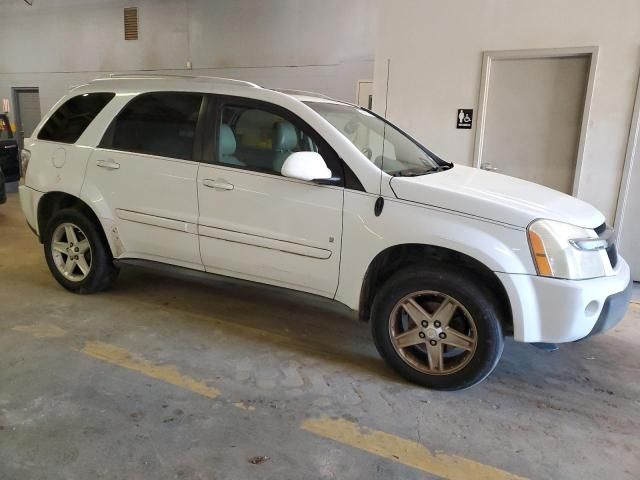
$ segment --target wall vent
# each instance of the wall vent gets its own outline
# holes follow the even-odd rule
[[[138,40],[138,11],[136,7],[128,7],[124,9],[124,40]]]

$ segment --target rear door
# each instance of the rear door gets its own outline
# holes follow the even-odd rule
[[[343,185],[324,185],[283,177],[279,172],[286,158],[295,151],[318,151],[336,177],[343,177],[340,161],[330,147],[306,125],[291,113],[273,105],[232,98],[220,98],[205,131],[205,137],[211,138],[198,174],[198,191],[200,214],[198,222],[202,260],[207,271],[288,287],[330,297],[334,296],[338,283],[342,227]]]
[[[205,107],[204,95],[194,93],[154,92],[140,95],[129,102],[112,122],[99,146],[91,156],[85,183],[97,188],[114,216],[113,221],[120,243],[119,258],[143,258],[202,270],[196,228],[198,207],[196,186],[197,164],[198,120]]]

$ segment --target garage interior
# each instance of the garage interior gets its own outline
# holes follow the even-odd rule
[[[59,287],[49,273],[38,241],[25,222],[16,191],[19,181],[6,182],[7,200],[0,211],[0,479],[91,479],[361,478],[532,479],[637,479],[640,475],[640,329],[640,284],[636,283],[626,319],[608,333],[549,352],[507,339],[502,361],[490,378],[472,389],[453,393],[430,391],[401,380],[377,355],[368,326],[346,307],[311,295],[220,277],[202,278],[127,267],[113,289],[100,295],[74,295]],[[582,199],[599,209],[616,232],[618,249],[630,265],[634,281],[640,282],[640,166],[638,141],[640,130],[640,4],[639,0],[527,2],[500,0],[453,1],[174,0],[125,2],[117,0],[0,0],[4,52],[0,57],[0,97],[19,146],[68,88],[111,74],[205,75],[250,81],[269,88],[288,88],[315,92],[369,108],[387,117],[446,160],[534,181]],[[470,128],[455,128],[470,111]]]

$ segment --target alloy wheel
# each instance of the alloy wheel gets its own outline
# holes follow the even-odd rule
[[[62,223],[56,227],[53,233],[51,244],[51,251],[54,262],[59,272],[68,279],[75,282],[79,282],[85,279],[91,270],[92,259],[92,255],[90,243],[86,235],[78,226],[71,223]]]
[[[423,373],[434,375],[447,375],[458,371],[465,367],[473,357],[478,343],[477,328],[474,319],[459,301],[443,293],[435,291],[419,291],[403,297],[394,307],[389,318],[389,333],[394,349],[406,364]]]

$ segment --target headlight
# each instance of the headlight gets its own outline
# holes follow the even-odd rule
[[[538,274],[542,276],[576,280],[606,276],[611,273],[611,267],[606,252],[607,240],[599,238],[595,231],[552,220],[537,220],[529,225],[528,230],[529,245]]]
[[[30,159],[31,154],[29,150],[23,149],[20,152],[21,173],[23,177],[26,177],[26,174]]]

